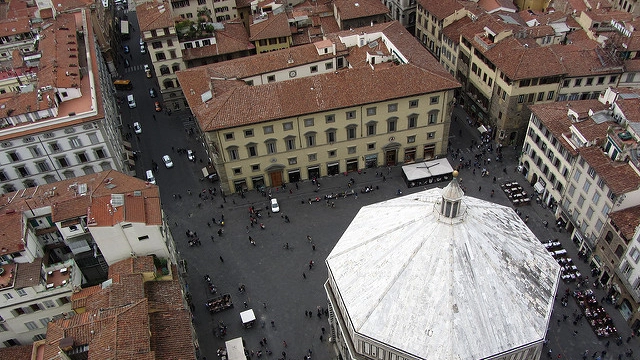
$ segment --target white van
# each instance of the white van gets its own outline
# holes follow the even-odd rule
[[[147,170],[146,173],[146,181],[150,183],[155,185],[156,183],[156,181],[153,173],[152,170]]]

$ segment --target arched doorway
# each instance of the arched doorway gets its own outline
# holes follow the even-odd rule
[[[385,166],[394,166],[397,164],[397,160],[398,150],[400,146],[400,144],[395,142],[391,142],[382,148],[384,152],[385,160]],[[390,140],[394,140],[393,136]]]

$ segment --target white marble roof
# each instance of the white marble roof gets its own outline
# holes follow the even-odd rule
[[[441,217],[439,211],[442,190],[437,188],[363,207],[359,212],[327,258],[326,263],[338,289],[333,292],[342,299],[347,309],[347,322],[351,321],[357,333],[424,359],[478,359],[544,340],[559,279],[559,266],[534,235],[512,209],[471,197],[463,197],[461,216],[453,219]]]

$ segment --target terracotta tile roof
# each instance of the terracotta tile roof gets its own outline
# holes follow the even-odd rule
[[[604,7],[599,8],[601,9],[596,8],[591,10],[586,13],[590,19],[594,22],[604,23],[609,24],[612,19],[619,22],[628,22],[634,20],[634,14],[629,13],[625,11],[616,10]]]
[[[213,80],[212,85],[215,94],[214,98],[205,104],[193,97],[186,96],[204,131],[208,131],[306,114],[339,109],[371,103],[457,88],[460,85],[451,78],[439,77],[430,72],[410,64],[407,64],[379,70],[372,70],[368,68],[350,69],[332,73],[256,86],[250,86],[241,81]],[[395,81],[404,78],[403,82]]]
[[[608,158],[600,148],[596,146],[577,149],[579,153],[604,181],[614,194],[621,195],[631,191],[637,190],[640,186],[640,176],[633,169],[630,164],[623,162],[615,162]]]
[[[636,229],[640,224],[640,205],[617,211],[614,211],[609,214],[609,217],[611,221],[620,231],[625,238],[629,240],[633,238]]]
[[[526,29],[529,31],[529,36],[534,38],[538,38],[555,35],[555,31],[554,28],[548,25],[538,25],[540,26],[530,27]]]
[[[259,22],[254,22],[250,25],[249,30],[250,35],[249,40],[252,41],[256,41],[266,39],[282,37],[291,36],[291,32],[289,26],[287,14],[285,12],[275,15],[270,13],[266,14],[267,18]]]
[[[102,290],[102,285],[96,285],[90,287],[84,288],[79,291],[72,294],[71,298],[72,304],[72,308],[74,310],[86,307],[87,299],[92,295]]]
[[[622,62],[611,59],[599,49],[596,43],[592,41],[593,47],[589,48],[585,48],[575,44],[559,45],[560,44],[548,46],[565,67],[567,76],[571,77],[578,76],[583,76],[622,73],[623,71]]]
[[[354,68],[361,66],[368,66],[370,65],[366,62],[368,53],[371,55],[382,54],[385,56],[390,56],[391,54],[389,50],[382,40],[382,37],[377,39],[371,39],[370,43],[377,40],[377,45],[372,48],[368,46],[357,47],[356,46],[349,48],[349,52],[346,57],[348,61],[350,66]]]
[[[125,275],[146,273],[149,272],[155,272],[155,268],[154,261],[152,256],[143,256],[141,257],[134,257],[122,260],[109,266],[109,278],[111,278],[117,274],[121,276]]]
[[[15,346],[0,348],[0,358],[7,359],[24,360],[28,360],[34,358],[32,357],[34,350],[32,345],[21,345],[19,346]]]
[[[499,8],[503,8],[510,9],[517,11],[518,10],[515,6],[512,1],[506,0],[479,0],[477,4],[486,10],[486,11],[490,12],[498,10]]]
[[[331,16],[327,16],[325,17],[320,17],[319,20],[323,33],[328,34],[328,33],[332,33],[340,31],[340,28],[335,18]]]
[[[39,49],[42,53],[42,57],[40,60],[40,70],[38,74],[38,87],[52,86],[55,88],[77,88],[80,86],[79,49],[76,37],[76,32],[81,30],[77,28],[77,22],[81,17],[81,13],[70,14],[64,13],[58,15],[51,25],[40,33]],[[46,95],[42,96],[46,101]]]
[[[625,98],[618,96],[615,102],[617,107],[621,110],[627,120],[631,122],[640,122],[640,99],[636,98]],[[619,88],[615,88],[614,91],[618,92],[619,94],[624,93],[628,94],[631,93],[635,94],[640,95],[640,89]]]
[[[535,78],[550,76],[562,75],[567,71],[563,65],[549,47],[542,47],[533,41],[529,42],[522,42],[518,39],[511,37],[496,43],[494,47],[485,52],[486,57],[512,80]]]
[[[151,1],[143,2],[136,6],[136,12],[141,33],[142,32],[157,29],[166,28],[175,26],[175,20],[172,15],[171,10],[171,4],[165,0],[161,1],[155,0]]]
[[[240,9],[246,7],[248,7],[252,4],[250,3],[254,0],[236,0],[236,5],[237,9]]]
[[[418,0],[418,4],[419,4],[431,14],[435,16],[438,20],[442,20],[447,17],[458,11],[462,10],[464,7],[460,1],[454,0],[442,0],[438,1],[422,0]]]
[[[253,76],[270,72],[277,71],[318,61],[331,58],[335,55],[329,54],[319,55],[315,44],[307,44],[278,51],[274,51],[230,60],[198,67],[198,69],[206,71],[207,77],[236,78],[242,79]],[[289,60],[293,60],[292,64]],[[187,89],[183,84],[183,88]]]
[[[19,263],[16,271],[16,275],[14,284],[14,288],[18,289],[35,286],[41,283],[42,258],[36,258],[33,262],[27,263]]]
[[[591,119],[581,121],[573,124],[574,126],[587,141],[592,142],[602,141],[606,136],[609,126],[613,124],[610,122],[597,123]]]
[[[255,46],[250,41],[247,33],[242,22],[233,21],[224,23],[224,29],[215,31],[216,44],[187,49],[182,50],[184,60],[191,60],[220,55],[230,54],[255,49]]]
[[[55,4],[56,11],[58,12],[58,13],[70,10],[84,8],[88,7],[93,4],[94,4],[94,0],[64,0],[66,1],[56,2],[51,2]]]
[[[551,131],[555,138],[562,143],[563,147],[573,155],[577,155],[577,152],[570,146],[568,142],[562,135],[570,133],[570,127],[573,123],[568,115],[568,110],[570,109],[576,112],[581,119],[587,117],[590,109],[595,112],[609,108],[597,100],[584,100],[582,101],[560,102],[530,105],[529,108],[536,117],[539,118],[542,124]]]
[[[0,22],[0,36],[4,37],[7,36],[14,36],[18,34],[28,33],[31,32],[31,25],[30,21],[28,17],[19,17],[21,18],[16,18],[4,20]]]
[[[113,283],[104,288],[96,286],[73,295],[72,300],[86,299],[86,311],[70,318],[53,321],[48,327],[44,350],[44,358],[53,358],[59,350],[60,339],[71,337],[76,345],[89,345],[88,359],[124,359],[129,360],[176,359],[196,360],[195,349],[191,334],[190,313],[184,308],[180,284],[176,280],[143,282],[142,272],[153,269],[153,260],[150,256],[134,259],[127,259],[112,265],[109,270]]]
[[[7,253],[8,254],[24,250],[25,244],[23,241],[23,231],[24,227],[22,215],[23,213],[9,210],[9,212],[0,213],[0,227],[3,231],[0,231],[0,250],[3,254]]]
[[[466,16],[458,20],[455,21],[446,27],[442,30],[442,34],[456,44],[459,44],[460,41],[461,29],[473,22],[470,17]]]
[[[338,12],[341,20],[348,20],[361,18],[383,14],[387,14],[389,10],[381,1],[375,0],[334,0],[334,5]]]
[[[160,224],[161,218],[161,212],[158,187],[154,185],[149,185],[143,180],[126,175],[113,170],[109,170],[98,173],[65,180],[50,184],[44,184],[34,188],[29,188],[6,194],[0,200],[0,227],[4,230],[0,235],[0,248],[12,249],[12,252],[22,250],[22,230],[21,213],[36,208],[51,206],[52,220],[58,222],[86,215],[90,207],[97,205],[93,202],[100,200],[104,209],[109,201],[112,194],[132,195],[134,191],[139,191],[142,197],[146,197],[144,209],[147,225]],[[87,184],[87,193],[83,196],[78,193],[78,187],[82,184]]]

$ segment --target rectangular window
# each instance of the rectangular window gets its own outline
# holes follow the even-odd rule
[[[313,153],[314,154],[308,154],[308,160],[309,162],[313,162],[317,160],[317,154]]]
[[[264,134],[270,134],[274,132],[274,130],[273,125],[268,125],[270,126],[264,126],[263,128]]]
[[[255,145],[251,145],[247,146],[249,157],[254,157],[258,155],[257,151],[257,147]]]
[[[31,321],[24,324],[27,329],[32,330],[36,330],[38,328],[35,322],[33,321]]]
[[[337,151],[335,150],[329,150],[328,153],[328,157],[336,157],[337,155]]]
[[[587,182],[584,183],[583,187],[583,191],[586,193],[588,193],[589,189],[590,189],[591,183],[587,181]]]
[[[356,152],[356,146],[352,146],[347,148],[348,154],[355,154]]]
[[[367,136],[370,136],[375,135],[376,131],[376,124],[374,123],[371,123],[367,124]]]
[[[287,150],[295,150],[295,138],[289,138],[285,140],[286,144]]]
[[[388,123],[388,132],[395,132],[397,129],[397,121],[395,120],[389,120]]]
[[[34,157],[38,157],[42,155],[40,149],[39,150],[38,146],[33,146],[28,148],[31,153],[32,156]]]
[[[293,165],[297,164],[297,158],[295,157],[291,157],[293,158],[288,158],[288,163],[289,165]]]
[[[417,127],[417,115],[412,115],[408,117],[408,127],[409,129]]]
[[[356,138],[356,128],[354,127],[351,127],[347,128],[347,138],[348,140],[352,140]]]
[[[410,100],[409,103],[409,108],[417,108],[418,106],[418,101],[417,99],[415,100]]]
[[[335,131],[328,131],[327,134],[327,142],[331,144],[335,142],[336,140]]]
[[[392,104],[389,104],[388,107],[388,112],[396,112],[398,109],[398,104],[396,103]]]
[[[346,118],[349,119],[355,119],[356,117],[356,111],[349,111],[347,112],[346,113]]]
[[[239,159],[238,150],[239,149],[233,148],[228,150],[230,160],[237,160]]]
[[[89,159],[85,152],[79,152],[81,153],[76,153],[77,158],[80,163],[84,163],[89,162]]]
[[[367,149],[368,151],[375,150],[375,143],[368,143],[367,145]]]
[[[546,93],[542,92],[539,92],[537,97],[537,101],[543,101],[544,99],[544,94]]]
[[[427,138],[429,139],[433,139],[435,138],[435,134],[437,133],[433,132],[430,132],[428,133],[427,134]]]
[[[573,197],[575,192],[576,188],[573,184],[571,184],[568,190],[568,194],[572,197]]]
[[[307,146],[310,147],[314,146],[316,145],[316,141],[315,134],[309,134],[307,135],[306,136],[307,142]]]
[[[16,291],[19,296],[22,297],[27,295],[27,294],[26,290],[22,289],[17,289]]]
[[[335,115],[331,114],[332,115],[326,115],[325,118],[325,122],[327,123],[331,123],[335,122]]]
[[[275,141],[271,141],[266,143],[267,153],[268,154],[273,154],[277,152],[276,143]]]
[[[233,140],[234,138],[234,133],[226,133],[224,134],[225,140]]]
[[[595,192],[592,198],[592,203],[595,205],[597,205],[601,196],[599,192]]]
[[[49,144],[51,151],[55,153],[58,152],[63,151],[57,142],[51,142]]]
[[[267,77],[267,81],[270,83],[275,82],[276,78],[275,80],[275,75],[268,75]]]
[[[36,162],[36,167],[38,168],[39,172],[48,172],[50,169],[50,167],[47,161],[39,161],[41,162]]]
[[[326,70],[330,70],[333,69],[333,64],[332,62],[329,62],[325,63],[325,68]]]
[[[305,127],[309,127],[314,126],[314,119],[312,118],[306,118],[308,119],[304,119],[304,125]]]
[[[366,109],[367,113],[368,116],[372,116],[376,115],[376,112],[377,108],[375,107],[371,107]]]
[[[51,300],[47,300],[43,301],[44,306],[47,308],[51,308],[55,307],[55,302]]]
[[[310,67],[310,72],[313,73],[317,73],[318,71],[318,66],[316,65]]]
[[[578,208],[582,208],[583,204],[584,204],[585,198],[581,195],[580,195],[577,201]]]
[[[245,138],[252,137],[254,136],[254,132],[253,129],[246,129],[248,130],[244,130],[244,134]]]
[[[20,157],[17,152],[9,152],[11,153],[7,153],[7,155],[9,159],[11,162],[15,162],[20,161]]]
[[[592,220],[591,219],[593,215],[594,211],[592,207],[589,207],[585,215],[588,220]]]
[[[288,130],[292,130],[293,128],[293,123],[291,122],[286,122],[284,123],[283,124],[283,130],[288,131]]]
[[[414,135],[412,136],[408,136],[407,139],[407,143],[414,143],[416,139],[416,136]]]
[[[579,170],[575,170],[577,171],[575,172],[573,177],[574,181],[578,182],[580,180],[581,176],[581,172]]]
[[[242,172],[241,168],[233,168],[232,170],[234,175],[241,175],[242,173]]]
[[[526,95],[519,95],[517,101],[519,103],[523,103],[524,101],[524,96]]]

